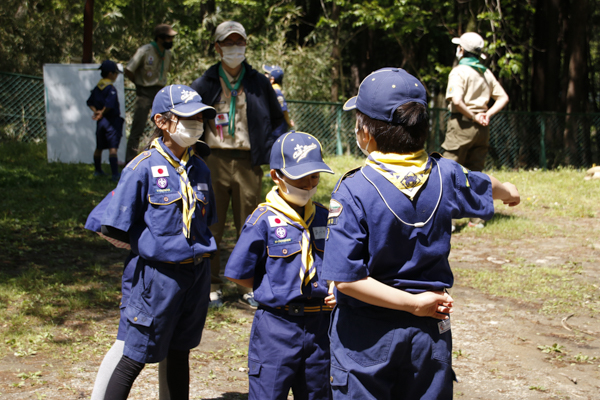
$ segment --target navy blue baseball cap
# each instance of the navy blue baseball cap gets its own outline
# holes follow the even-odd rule
[[[386,67],[373,72],[362,81],[359,87],[358,95],[349,99],[343,106],[344,111],[356,109],[370,117],[377,120],[385,121],[389,123],[393,122],[394,113],[399,106],[411,102],[417,102],[427,107],[427,98],[425,89],[422,83],[416,78],[401,68]]]
[[[280,82],[283,77],[284,73],[283,69],[279,66],[275,65],[271,65],[263,64],[262,69],[266,72],[278,82]]]
[[[202,97],[193,89],[184,85],[171,85],[163,88],[158,92],[153,101],[151,119],[157,114],[162,114],[167,112],[171,112],[176,115],[184,117],[189,117],[197,114],[203,112],[204,117],[211,119],[215,118],[216,114],[216,110],[212,107],[202,103]]]
[[[328,165],[323,162],[320,142],[313,136],[307,133],[301,132],[291,131],[279,137],[273,145],[271,152],[270,163],[270,168],[280,170],[290,179],[299,179],[310,174],[318,172],[334,173]]]
[[[104,60],[98,69],[102,71],[103,72],[115,72],[120,73],[120,72],[116,63],[110,60]]]

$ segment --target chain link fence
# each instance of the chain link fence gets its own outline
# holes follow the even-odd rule
[[[600,113],[570,114],[535,112],[501,112],[493,118],[490,127],[490,149],[486,165],[486,169],[511,168],[554,168],[564,164],[584,168],[600,163],[600,146],[598,137],[600,128]],[[46,141],[44,88],[43,78],[0,72],[0,139],[5,138],[27,142]],[[319,139],[326,155],[350,154],[360,156],[354,137],[355,116],[353,112],[343,112],[341,103],[288,100],[288,108],[296,130],[311,133]],[[444,140],[447,121],[450,116],[446,109],[429,109],[431,131],[426,144],[427,151],[443,152],[441,145]],[[136,96],[134,89],[125,89],[126,127],[130,128]],[[146,131],[149,135],[153,128],[149,121]]]

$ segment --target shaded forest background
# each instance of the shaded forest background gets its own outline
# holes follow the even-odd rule
[[[486,41],[488,58],[485,62],[498,77],[510,96],[509,111],[598,112],[600,100],[600,3],[592,0],[391,0],[357,1],[333,0],[229,0],[94,0],[93,57],[95,63],[107,58],[126,63],[138,47],[152,39],[152,28],[159,23],[171,23],[178,32],[174,48],[174,62],[169,81],[189,84],[217,60],[212,38],[215,27],[224,20],[233,19],[242,23],[250,36],[247,53],[248,61],[258,69],[263,62],[279,64],[286,70],[284,87],[287,98],[301,100],[342,101],[355,94],[361,80],[373,70],[386,66],[400,66],[425,82],[433,106],[445,107],[444,95],[448,74],[455,60],[455,47],[449,40],[467,31],[478,31]],[[82,61],[85,0],[3,0],[0,6],[0,71],[41,76],[44,63],[78,63]]]

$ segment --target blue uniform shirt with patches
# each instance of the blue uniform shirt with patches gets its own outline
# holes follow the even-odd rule
[[[482,173],[465,170],[456,162],[433,155],[433,167],[426,184],[412,201],[373,168],[366,166],[352,172],[341,179],[332,195],[325,254],[323,264],[323,278],[334,281],[349,282],[360,280],[369,276],[390,286],[414,293],[430,290],[434,291],[452,287],[454,278],[448,261],[450,246],[452,219],[471,217],[490,219],[494,211],[491,182],[488,176]],[[337,291],[336,295],[337,303],[361,306],[366,304]],[[419,225],[430,218],[423,226]]]
[[[98,86],[95,86],[90,95],[86,103],[89,106],[94,106],[97,110],[101,110],[105,107],[110,108],[104,113],[103,117],[112,121],[120,118],[120,107],[116,88],[112,85],[108,85],[101,90]]]
[[[183,233],[182,202],[179,175],[173,166],[154,148],[141,153],[125,167],[114,195],[102,218],[102,224],[129,232],[131,248],[134,253],[147,260],[161,262],[179,262],[216,251],[216,243],[208,227],[216,221],[216,208],[208,166],[200,157],[193,155],[186,165],[186,171],[195,194],[196,204],[191,223],[190,238],[186,238]],[[177,160],[160,139],[162,148]]]
[[[230,256],[225,269],[225,276],[236,279],[243,279],[254,278],[254,297],[257,302],[272,307],[280,307],[292,302],[300,302],[310,299],[327,298],[327,282],[321,276],[326,230],[326,224],[328,212],[326,208],[320,204],[315,202],[315,216],[309,228],[310,232],[312,252],[316,273],[310,283],[304,286],[300,292],[301,244],[303,228],[299,225],[271,226],[277,224],[270,223],[268,219],[276,219],[277,215],[264,206],[258,207],[247,220],[242,230],[239,240]]]

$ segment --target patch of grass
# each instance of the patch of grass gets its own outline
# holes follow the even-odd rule
[[[590,282],[578,279],[582,272],[581,264],[569,263],[563,265],[549,266],[521,263],[511,263],[492,270],[488,269],[476,269],[454,268],[455,275],[464,284],[478,289],[485,293],[510,298],[521,301],[539,305],[540,312],[546,314],[572,313],[576,311],[580,313],[587,310],[591,314],[597,313],[600,303],[600,294],[595,286]]]

